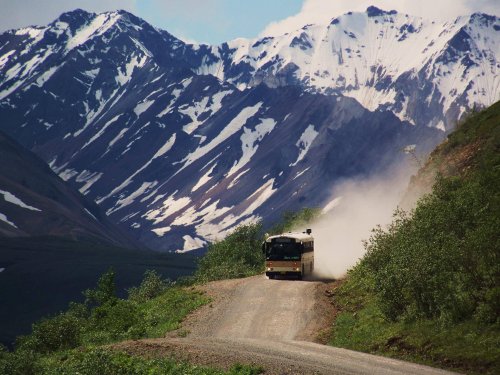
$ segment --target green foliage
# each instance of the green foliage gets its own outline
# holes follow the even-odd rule
[[[263,271],[264,263],[264,257],[261,251],[262,237],[260,224],[249,224],[240,226],[223,240],[210,245],[205,255],[200,259],[197,270],[194,277],[197,282],[205,282],[215,280],[245,277],[257,274]]]
[[[37,323],[33,324],[32,333],[31,335],[23,337],[18,340],[17,345],[21,350],[30,351],[38,353],[48,353],[60,350],[70,349],[79,346],[81,335],[81,323],[79,319],[70,314],[61,314],[51,318],[46,318]]]
[[[137,307],[132,301],[116,299],[107,302],[100,306],[94,308],[88,321],[88,327],[85,333],[85,341],[90,344],[102,344],[129,338],[136,339],[143,336],[145,329],[141,326],[142,318]]]
[[[253,367],[245,365],[237,364],[235,364],[230,370],[227,375],[258,375],[264,373],[264,369],[260,367]]]
[[[173,285],[172,281],[162,279],[160,275],[156,271],[152,270],[147,270],[144,275],[143,281],[141,283],[139,287],[133,287],[128,290],[128,299],[137,302],[144,302],[152,299],[164,293],[167,289]]]
[[[86,303],[71,303],[67,311],[50,318],[46,318],[34,324],[32,334],[18,338],[15,351],[10,353],[0,349],[0,374],[58,374],[62,373],[101,374],[127,374],[143,367],[133,367],[143,362],[128,357],[122,357],[99,350],[87,351],[83,348],[129,339],[137,339],[147,337],[159,337],[172,330],[178,328],[181,321],[189,313],[209,300],[198,293],[179,288],[164,280],[154,272],[146,272],[141,285],[133,290],[129,299],[121,299],[115,296],[114,272],[110,271],[101,276],[95,289],[85,291]],[[178,368],[172,363],[173,372],[162,372],[166,367],[144,362],[144,371],[132,373],[158,373],[183,373],[184,366]],[[78,351],[72,352],[67,359],[67,351],[79,347]],[[186,373],[191,373],[191,367],[186,367]]]
[[[186,315],[201,306],[209,302],[208,298],[194,291],[190,291],[177,287],[172,287],[161,295],[144,303],[137,305],[141,315],[142,324],[144,327],[146,337],[162,337],[165,333],[179,328],[180,324]]]
[[[349,308],[343,309],[345,300],[337,305],[343,310],[337,317],[334,324],[330,344],[338,347],[396,357],[423,363],[457,369],[473,374],[498,374],[500,370],[500,330],[498,326],[486,326],[474,320],[452,325],[444,325],[437,319],[421,319],[413,321],[399,321],[395,322],[387,320],[374,300],[366,299],[364,304],[355,311],[350,311]]]
[[[4,348],[0,346],[0,374],[19,375],[34,375],[40,373],[38,362],[39,355],[29,350],[19,351],[13,352],[9,352]]]
[[[102,275],[98,281],[97,289],[91,289],[87,290],[83,293],[86,298],[86,305],[95,305],[99,306],[116,299],[116,293],[115,272],[110,268],[107,272]]]
[[[176,374],[181,375],[256,375],[262,372],[259,369],[247,366],[236,365],[228,372],[176,362],[169,358],[147,359],[129,355],[125,353],[96,348],[87,350],[79,351],[75,351],[50,358],[44,361],[42,369],[40,373],[46,375],[71,375],[75,374],[86,375],[121,375],[138,374],[161,375]]]
[[[460,322],[474,317],[486,324],[500,322],[499,296],[500,284],[500,195],[500,152],[500,103],[486,111],[472,114],[467,121],[449,136],[449,140],[440,150],[440,154],[447,154],[451,160],[468,158],[466,165],[460,164],[454,175],[438,177],[431,193],[419,201],[415,210],[410,214],[396,212],[394,222],[385,230],[377,227],[366,246],[367,254],[358,267],[363,267],[373,280],[374,290],[381,310],[387,318],[394,320],[401,319],[436,318],[445,324]]]
[[[467,179],[453,178],[440,178],[435,185],[432,194],[421,200],[411,216],[399,212],[388,230],[376,229],[367,246],[367,254],[363,261],[373,278],[381,309],[389,319],[408,318],[439,318],[444,322],[456,322],[471,318],[475,314],[486,322],[495,323],[500,317],[497,303],[493,297],[500,279],[500,241],[498,229],[500,225],[500,197],[496,191],[500,185],[500,179],[482,175]]]
[[[281,221],[275,224],[269,231],[270,235],[279,234],[294,230],[295,229],[305,227],[320,216],[321,212],[321,208],[302,208],[304,209],[295,212],[293,211],[288,211],[283,213]]]

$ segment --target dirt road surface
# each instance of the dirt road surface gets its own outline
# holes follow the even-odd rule
[[[450,372],[405,362],[318,344],[318,333],[331,326],[332,308],[324,295],[325,287],[322,281],[268,280],[263,275],[250,278],[212,282],[200,288],[213,299],[212,303],[201,308],[187,318],[181,329],[162,339],[153,339],[123,342],[114,347],[130,353],[150,357],[169,356],[199,364],[228,369],[235,363],[250,364],[263,367],[267,375],[299,374],[451,374]]]

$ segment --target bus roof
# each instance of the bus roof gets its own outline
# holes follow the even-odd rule
[[[267,238],[265,242],[269,242],[273,239],[278,238],[292,238],[301,241],[314,241],[314,239],[311,235],[306,233],[307,232],[289,232],[287,233],[283,233],[278,235],[274,235]]]

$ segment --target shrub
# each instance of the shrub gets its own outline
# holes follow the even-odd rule
[[[145,328],[141,325],[142,317],[135,304],[126,300],[115,299],[107,302],[100,306],[95,307],[92,312],[89,322],[89,326],[86,339],[90,344],[100,344],[128,338],[136,339],[142,337],[145,333]]]
[[[4,348],[0,346],[0,374],[19,375],[34,375],[40,373],[39,368],[37,364],[37,360],[39,355],[29,350],[19,351],[13,352],[9,352]]]
[[[33,324],[32,333],[31,335],[19,338],[17,344],[18,348],[25,351],[27,350],[39,353],[48,353],[60,350],[64,350],[74,348],[80,345],[82,322],[77,318],[70,314],[64,313],[54,317],[44,319],[37,323]]]
[[[264,265],[264,257],[261,251],[262,236],[261,235],[261,226],[259,223],[240,226],[223,240],[209,245],[207,252],[199,261],[197,270],[195,275],[195,279],[200,282],[250,276],[262,272]]]
[[[438,318],[445,322],[456,322],[476,316],[486,321],[496,321],[499,317],[493,291],[498,287],[500,268],[498,261],[499,247],[498,229],[500,225],[498,214],[498,193],[496,199],[494,192],[497,188],[487,179],[477,176],[471,179],[439,178],[431,194],[420,201],[412,215],[397,212],[394,220],[387,230],[376,228],[367,246],[367,254],[362,262],[373,275],[375,288],[381,309],[388,318],[394,320],[400,317],[413,318]]]
[[[78,352],[73,352],[64,360],[52,361],[46,364],[44,371],[45,375],[68,375],[72,374],[89,375],[125,375],[134,373],[138,373],[135,368],[133,358],[121,353],[115,353],[97,348]]]
[[[89,289],[83,292],[83,293],[86,298],[85,303],[89,306],[99,306],[117,298],[116,296],[116,292],[115,273],[113,269],[110,269],[100,277],[96,289]]]
[[[133,287],[128,290],[128,299],[137,302],[144,302],[152,299],[164,293],[167,289],[173,285],[172,281],[162,279],[160,275],[156,271],[152,270],[147,270],[144,275],[144,277],[139,287]]]

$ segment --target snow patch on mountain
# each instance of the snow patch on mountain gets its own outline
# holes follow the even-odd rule
[[[263,103],[262,101],[252,106],[244,108],[218,135],[205,146],[198,147],[195,151],[190,153],[187,157],[182,160],[183,166],[177,173],[184,169],[191,164],[212,150],[228,138],[236,133],[245,125],[248,120],[257,114]]]
[[[97,203],[101,203],[121,191],[129,185],[133,180],[133,178],[149,166],[153,161],[153,160],[162,156],[170,150],[175,142],[176,134],[173,134],[169,139],[153,156],[150,160],[146,162],[143,166],[138,169],[118,186],[114,189],[107,195],[104,197],[97,199]],[[107,213],[109,215],[117,210],[114,208],[108,210]]]
[[[191,119],[191,122],[183,127],[183,131],[189,134],[193,134],[203,122],[198,119],[202,114],[210,113],[212,115],[219,111],[222,107],[222,101],[224,97],[232,92],[231,90],[228,91],[223,91],[217,93],[211,97],[204,97],[201,101],[197,102],[190,106],[186,105],[179,107],[179,112],[187,116]]]
[[[116,82],[121,86],[126,85],[130,80],[135,69],[139,69],[143,67],[147,60],[147,56],[133,56],[130,60],[125,66],[126,67],[118,69],[118,74],[115,78]]]
[[[168,153],[175,143],[176,139],[176,134],[174,133],[162,147],[156,152],[151,160],[158,158]]]
[[[105,124],[99,131],[86,142],[82,148],[82,149],[85,148],[104,134],[104,133],[109,126],[118,120],[121,115],[117,115],[106,123]]]
[[[7,191],[1,190],[0,189],[0,194],[3,195],[4,200],[8,202],[18,206],[24,209],[32,210],[33,211],[41,211],[41,210],[35,207],[28,205],[25,203],[20,199],[13,194]]]
[[[107,214],[109,215],[133,203],[135,199],[143,195],[155,187],[158,183],[158,181],[151,182],[143,182],[139,188],[135,191],[129,195],[118,200],[114,208],[108,211]]]
[[[243,216],[251,215],[258,208],[268,200],[277,190],[277,189],[273,187],[275,179],[273,178],[264,183],[261,187],[256,190],[246,201],[252,201],[245,210],[242,215]]]
[[[165,236],[164,235],[164,234],[170,231],[171,231],[171,227],[169,226],[165,227],[151,229],[151,231],[157,235],[159,237]]]
[[[84,182],[84,185],[78,190],[84,195],[86,195],[89,191],[93,184],[97,182],[103,175],[103,173],[101,172],[91,172],[87,170],[83,170],[75,179],[76,182],[80,183]]]
[[[184,242],[184,246],[182,250],[176,250],[176,253],[183,253],[197,249],[201,248],[205,246],[207,242],[202,240],[202,239],[196,237],[194,238],[188,235],[184,235],[186,236],[183,236]]]
[[[316,138],[319,133],[315,130],[314,125],[310,124],[305,130],[298,141],[297,141],[296,145],[299,149],[299,154],[295,162],[292,163],[288,166],[292,167],[297,165],[301,161],[302,161],[308,152],[312,144]]]
[[[139,103],[133,110],[137,117],[138,117],[143,113],[147,111],[152,104],[156,101],[152,100],[146,100],[146,101]]]
[[[241,172],[235,177],[233,179],[229,185],[228,184],[228,189],[230,189],[236,185],[239,181],[241,177],[245,174],[250,171],[250,169],[246,169]]]
[[[5,214],[0,213],[0,221],[2,221],[13,227],[17,229],[18,227],[17,228],[16,224],[9,220]]]
[[[210,170],[207,171],[198,181],[193,187],[190,192],[194,192],[204,185],[209,181],[212,179],[212,174],[217,165],[217,163],[215,163]]]
[[[257,152],[258,146],[258,142],[262,141],[263,138],[273,130],[277,122],[272,119],[261,119],[261,123],[255,126],[255,130],[251,130],[243,126],[243,133],[241,137],[240,137],[242,145],[242,154],[241,158],[237,161],[229,171],[225,177],[229,177],[241,169],[249,162],[253,155]]]
[[[74,169],[70,168],[66,168],[68,169],[64,169],[62,172],[58,173],[59,177],[65,181],[68,181],[75,176],[78,175],[79,172]]]
[[[143,215],[146,219],[154,222],[154,224],[158,224],[187,206],[192,200],[188,197],[181,197],[177,199],[175,198],[176,192],[175,192],[162,202],[162,206],[160,208],[148,211]]]

